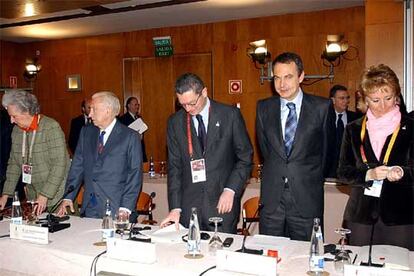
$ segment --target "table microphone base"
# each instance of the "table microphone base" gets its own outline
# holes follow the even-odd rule
[[[263,250],[250,249],[246,248],[242,248],[238,250],[236,250],[236,252],[245,253],[259,255],[263,255]]]
[[[362,262],[361,261],[360,266],[365,266],[380,267],[384,267],[384,264],[373,263],[369,264],[368,262]]]
[[[48,227],[50,233],[53,233],[70,227],[70,223],[53,223],[49,225],[47,224],[43,224],[40,226],[44,227]]]

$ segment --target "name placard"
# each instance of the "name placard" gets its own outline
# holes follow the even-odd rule
[[[127,261],[140,263],[151,264],[156,262],[156,246],[154,243],[150,243],[137,241],[125,240],[117,238],[111,237],[113,238],[107,238],[107,256],[110,258]]]
[[[272,276],[276,275],[277,267],[277,259],[272,257],[243,253],[224,250],[218,250],[216,254],[217,269],[221,270],[244,273],[256,275]]]
[[[40,244],[48,244],[49,242],[48,236],[49,232],[48,233],[48,228],[36,226],[26,225],[10,224],[10,238],[13,239],[24,240],[35,243]]]

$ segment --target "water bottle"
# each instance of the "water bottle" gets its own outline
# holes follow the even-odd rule
[[[106,239],[110,237],[114,237],[114,232],[112,215],[110,203],[108,198],[106,201],[105,208],[105,213],[103,217],[102,226],[102,241],[106,241]]]
[[[149,169],[149,176],[150,178],[154,178],[155,176],[155,170],[154,163],[152,155],[150,158]]]
[[[15,191],[12,206],[11,219],[11,223],[14,224],[22,224],[22,219],[23,221],[22,214],[22,210],[19,198],[18,193],[19,192]]]
[[[197,208],[193,207],[191,210],[191,215],[190,219],[188,237],[187,246],[188,254],[193,256],[198,255],[201,253],[200,242],[201,238],[200,237],[200,230],[198,220],[197,212]]]
[[[313,275],[322,275],[324,270],[324,258],[323,253],[324,255],[323,238],[320,223],[320,219],[318,218],[314,218],[314,222],[311,239],[310,244],[309,270]]]

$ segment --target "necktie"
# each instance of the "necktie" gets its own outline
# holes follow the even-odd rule
[[[338,151],[339,152],[342,141],[342,139],[344,131],[344,124],[342,120],[342,118],[343,114],[338,114],[337,124],[336,131],[336,139]]]
[[[196,118],[198,121],[198,139],[199,139],[202,151],[204,153],[206,145],[206,138],[207,140],[206,130],[202,117],[199,113],[198,115],[197,113]]]
[[[289,113],[286,121],[285,128],[285,151],[288,157],[290,155],[293,143],[296,130],[297,126],[297,117],[296,113],[295,104],[293,103],[287,103],[286,105],[289,109]]]
[[[104,148],[104,136],[106,132],[104,131],[102,131],[99,136],[98,141],[98,153],[101,154]]]

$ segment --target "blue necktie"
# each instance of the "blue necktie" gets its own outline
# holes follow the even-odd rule
[[[198,114],[197,113],[196,118],[198,121],[198,139],[199,139],[202,151],[204,153],[206,145],[206,138],[207,140],[206,130],[202,117],[202,115]]]
[[[106,132],[104,131],[102,131],[99,136],[98,141],[98,153],[101,154],[103,150],[104,146],[104,136]]]
[[[288,157],[290,155],[293,143],[296,130],[297,126],[297,117],[296,113],[295,104],[293,103],[287,103],[286,105],[289,109],[289,113],[286,121],[285,128],[285,140],[284,138],[285,144],[285,151]]]

